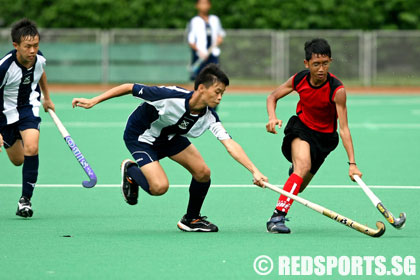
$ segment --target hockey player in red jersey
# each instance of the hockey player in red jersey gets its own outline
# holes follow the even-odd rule
[[[290,176],[284,185],[283,189],[296,195],[304,190],[323,163],[328,154],[336,148],[339,142],[337,130],[337,117],[339,121],[339,133],[348,156],[349,176],[353,180],[353,175],[362,175],[356,164],[352,140],[348,125],[346,101],[346,91],[340,80],[328,71],[332,61],[331,54],[331,49],[326,39],[314,39],[305,43],[305,58],[304,62],[306,69],[294,75],[270,94],[267,99],[267,109],[269,120],[266,126],[267,132],[277,134],[275,126],[281,127],[282,123],[276,116],[276,109],[277,101],[293,91],[299,94],[300,99],[297,105],[296,114],[289,119],[284,131],[285,135],[282,146],[282,151],[287,160],[293,164],[288,172]],[[290,229],[285,225],[286,215],[292,204],[293,200],[281,194],[272,216],[267,223],[267,231],[273,233],[290,233]]]

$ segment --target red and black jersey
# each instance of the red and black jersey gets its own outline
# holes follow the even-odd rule
[[[333,74],[328,73],[326,81],[321,85],[316,87],[310,84],[310,70],[303,70],[293,76],[293,89],[298,92],[300,99],[298,103],[296,112],[302,122],[309,128],[322,133],[331,133],[337,130],[337,115],[336,106],[334,100],[335,95],[338,90],[344,87],[340,80],[338,80]]]

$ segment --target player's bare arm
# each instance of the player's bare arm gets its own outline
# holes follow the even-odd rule
[[[349,167],[349,175],[351,180],[355,181],[352,175],[357,175],[362,176],[362,174],[358,168],[356,164],[354,153],[354,149],[351,134],[348,125],[347,111],[346,100],[346,92],[344,88],[338,90],[335,96],[334,101],[336,103],[337,113],[339,121],[339,133],[343,143],[343,145],[347,153],[350,164]]]
[[[43,95],[43,106],[46,113],[48,110],[49,109],[53,109],[51,110],[55,111],[55,106],[50,97],[50,96],[47,83],[47,79],[45,71],[44,71],[39,82],[40,87]]]
[[[268,182],[268,181],[267,177],[262,174],[252,162],[247,155],[241,146],[236,142],[232,139],[228,139],[224,140],[221,140],[221,142],[225,147],[229,154],[238,162],[251,172],[253,176],[253,183],[261,187],[264,187],[264,182]]]
[[[266,128],[267,132],[275,134],[277,134],[276,127],[277,125],[280,129],[281,128],[282,122],[281,120],[277,119],[276,113],[276,109],[277,101],[287,95],[293,91],[293,85],[292,83],[293,79],[289,77],[289,80],[282,84],[267,97],[266,105],[267,107],[267,111],[269,119],[268,123],[266,124]]]
[[[87,109],[91,108],[97,104],[104,101],[112,98],[117,97],[131,93],[133,88],[134,84],[130,83],[126,83],[128,84],[123,84],[119,86],[112,88],[109,90],[100,95],[90,99],[84,98],[74,98],[72,102],[72,104],[73,108],[77,107],[81,107]]]
[[[217,38],[216,42],[216,46],[220,46],[223,42],[223,36],[220,36],[220,34]]]

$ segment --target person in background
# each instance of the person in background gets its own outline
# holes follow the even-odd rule
[[[211,0],[196,0],[196,8],[198,11],[198,15],[192,18],[189,23],[187,28],[188,32],[188,42],[192,52],[192,58],[191,65],[190,78],[193,82],[197,76],[205,66],[211,63],[219,64],[219,58],[221,51],[219,47],[222,43],[225,36],[225,32],[222,27],[220,19],[215,15],[208,14],[211,8]]]

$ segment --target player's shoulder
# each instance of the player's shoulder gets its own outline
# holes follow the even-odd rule
[[[43,57],[45,60],[45,57],[43,53],[42,54],[41,50],[38,50],[37,55]]]
[[[46,62],[46,58],[45,57],[41,51],[38,51],[37,55],[37,59],[42,63],[45,63]]]
[[[343,86],[344,86],[342,82],[335,75],[329,72],[328,74],[329,76],[329,82],[331,87],[335,89],[336,88]]]
[[[13,52],[14,51],[11,51],[8,53],[0,59],[0,66],[2,69],[7,68],[8,68],[13,61],[14,61]]]
[[[209,16],[209,20],[211,20],[220,21],[220,20],[218,16],[213,14],[210,14]]]
[[[308,69],[304,69],[306,70],[303,70],[297,73],[293,76],[293,86],[295,89],[297,85],[305,78],[309,75],[310,71]]]
[[[190,20],[190,24],[200,24],[204,22],[204,20],[199,16],[195,16]]]
[[[148,86],[141,84],[135,84],[133,87],[133,95],[138,97],[152,102],[165,99],[183,98],[185,99],[189,97],[192,93],[192,92],[186,89],[180,87],[174,86]]]
[[[178,86],[157,86],[156,88],[160,90],[163,93],[167,94],[169,98],[181,98],[186,97],[192,94],[192,91],[186,89]]]
[[[210,107],[208,107],[208,110],[209,114],[215,118],[215,122],[220,122],[219,116],[218,115],[215,109]]]

